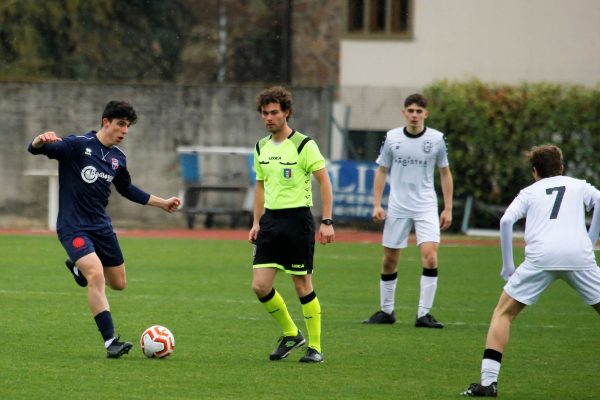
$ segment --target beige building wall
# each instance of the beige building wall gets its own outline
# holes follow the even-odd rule
[[[409,93],[440,79],[463,80],[474,78],[487,82],[518,84],[525,81],[533,82],[544,81],[578,84],[592,86],[600,83],[600,0],[413,0],[413,37],[408,40],[382,40],[342,39],[340,50],[340,101],[351,108],[350,128],[355,129],[376,129],[385,130],[402,123],[399,112],[403,98]]]
[[[594,85],[600,81],[600,0],[451,0],[414,1],[413,40],[393,41],[341,40],[340,86],[372,86],[381,87],[424,86],[437,79],[464,79],[475,77],[481,80],[515,84],[525,81],[547,81]]]

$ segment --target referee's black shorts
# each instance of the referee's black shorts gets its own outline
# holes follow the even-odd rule
[[[268,267],[274,267],[282,269],[291,274],[303,275],[312,273],[315,238],[315,223],[309,207],[303,207],[291,209],[273,210],[267,209],[260,220],[260,229],[255,244],[255,251],[253,263],[255,268]]]

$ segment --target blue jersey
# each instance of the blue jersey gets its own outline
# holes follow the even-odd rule
[[[133,185],[127,167],[126,155],[116,146],[106,147],[97,139],[95,130],[81,136],[72,135],[65,137],[60,141],[45,144],[40,149],[34,149],[30,144],[28,150],[33,154],[45,154],[48,158],[59,160],[59,210],[57,224],[57,232],[59,237],[81,231],[112,229],[111,220],[106,211],[111,191],[112,182],[120,194],[134,202],[145,204],[149,201],[150,195]]]

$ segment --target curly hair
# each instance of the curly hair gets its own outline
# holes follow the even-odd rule
[[[289,112],[287,118],[288,121],[293,112],[293,100],[291,92],[285,88],[281,86],[274,86],[259,93],[256,97],[256,105],[258,113],[262,112],[262,108],[267,105],[272,103],[276,103],[280,104],[281,110]]]

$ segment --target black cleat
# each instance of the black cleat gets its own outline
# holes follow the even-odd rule
[[[363,324],[392,324],[396,322],[396,318],[395,313],[393,310],[391,314],[389,314],[383,311],[378,311],[372,315],[369,319],[365,320],[362,321]]]
[[[80,270],[79,272],[81,275],[76,275],[74,271],[75,264],[69,259],[65,260],[65,265],[69,270],[73,276],[77,284],[82,287],[86,287],[88,284],[87,280],[82,274]]]
[[[107,350],[107,358],[118,358],[125,354],[129,352],[132,347],[132,343],[126,342],[119,342],[120,337],[116,337],[108,347]]]
[[[279,343],[277,348],[270,354],[269,359],[272,360],[280,360],[286,358],[291,352],[293,350],[300,347],[306,343],[306,341],[301,331],[298,331],[298,334],[295,336],[283,336],[279,339]]]
[[[497,397],[498,392],[497,387],[497,382],[494,382],[488,386],[484,386],[479,383],[474,383],[470,385],[468,389],[461,393],[462,396],[471,397]]]
[[[428,314],[427,314],[419,318],[416,318],[415,325],[415,327],[433,328],[437,328],[440,329],[444,327],[443,323],[437,321],[432,315]]]
[[[305,363],[320,363],[324,362],[324,359],[323,354],[312,348],[308,348],[305,354],[299,361]]]

